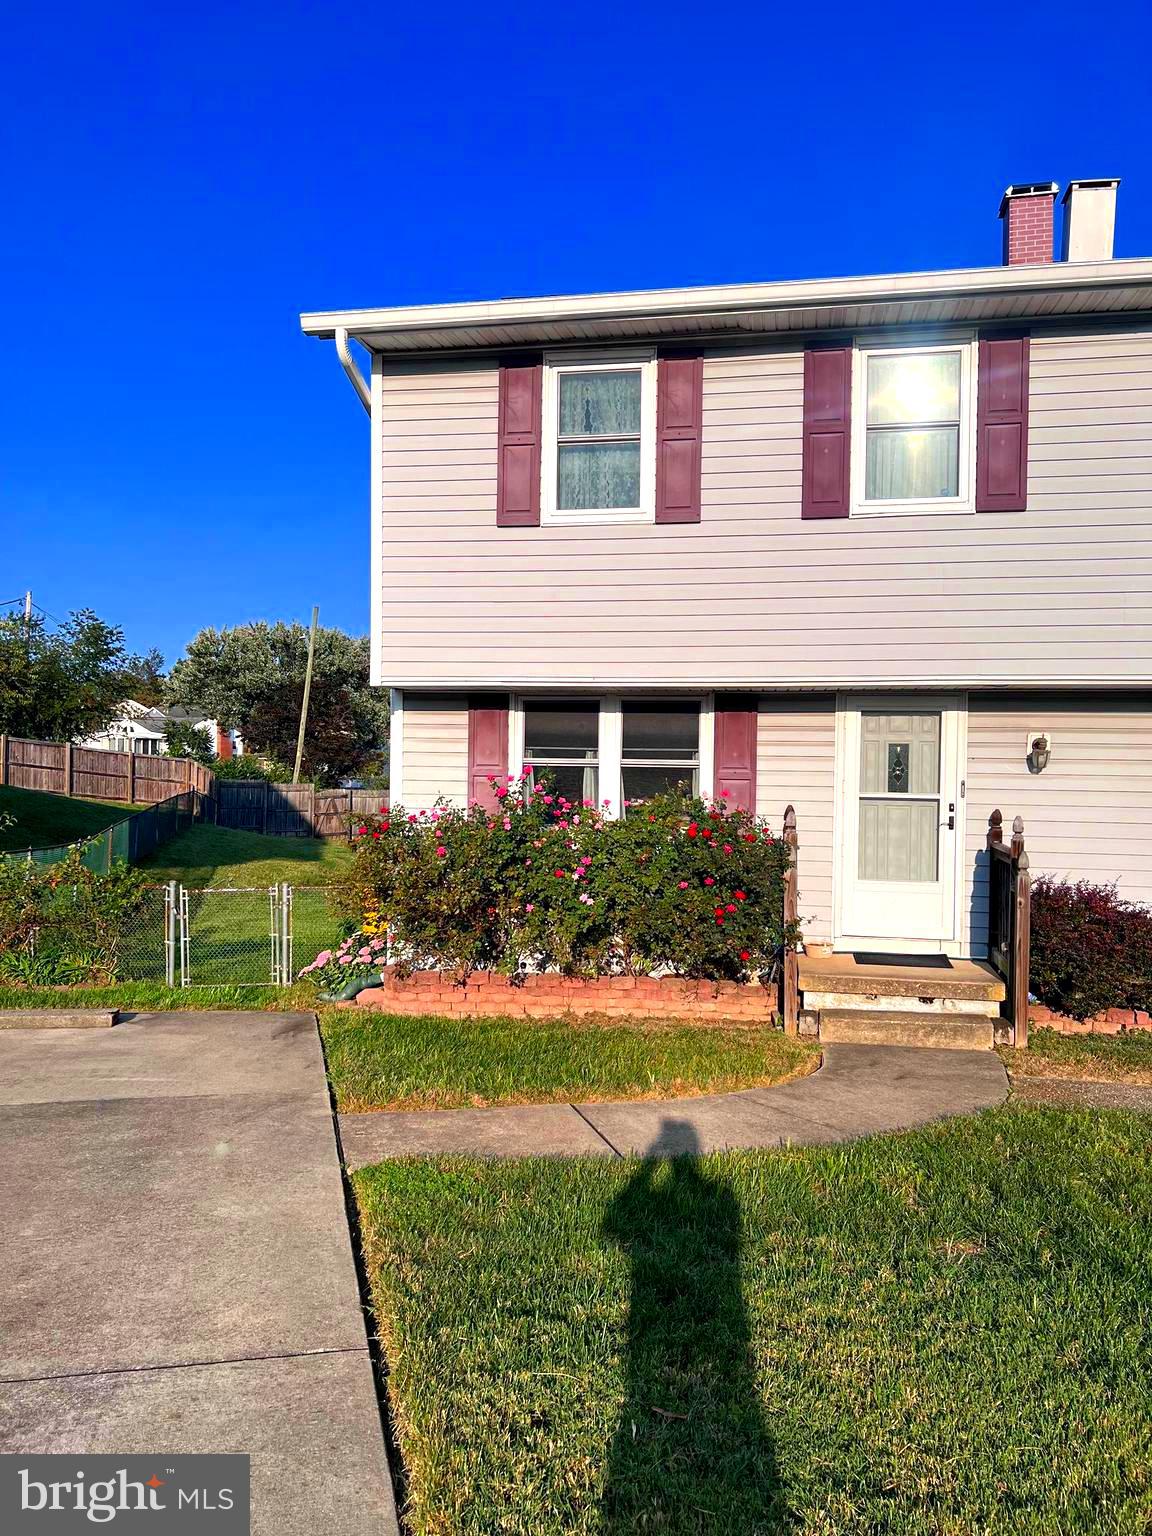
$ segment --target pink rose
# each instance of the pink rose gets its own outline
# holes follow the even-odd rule
[[[530,913],[534,911],[535,907],[533,903],[527,903],[525,906],[526,913]]]
[[[445,857],[447,852],[446,846],[438,846],[436,850],[436,855],[439,857]]]
[[[681,880],[679,883],[679,889],[684,890],[688,888],[689,883],[685,880]]]

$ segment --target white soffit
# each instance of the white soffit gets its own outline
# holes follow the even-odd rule
[[[306,335],[328,340],[341,327],[370,350],[385,353],[486,348],[633,337],[760,335],[879,326],[1049,319],[1066,315],[1152,312],[1152,259],[1030,265],[1026,266],[624,293],[533,298],[302,314],[301,327]]]

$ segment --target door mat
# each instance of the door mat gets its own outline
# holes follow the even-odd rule
[[[945,955],[913,955],[860,952],[853,952],[853,959],[855,963],[863,965],[876,965],[903,966],[911,968],[928,968],[951,969],[951,960]]]

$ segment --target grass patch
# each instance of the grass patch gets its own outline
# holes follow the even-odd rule
[[[95,835],[109,826],[130,816],[143,807],[138,805],[82,799],[4,786],[0,786],[0,815],[13,815],[16,819],[14,825],[0,827],[0,852],[54,846]]]
[[[1137,1030],[1117,1035],[1066,1035],[1049,1027],[1032,1032],[1026,1050],[1002,1050],[1001,1054],[1011,1074],[1018,1077],[1043,1076],[1088,1080],[1152,1083],[1152,1030]]]
[[[380,1109],[436,1109],[487,1105],[670,1098],[706,1092],[721,1092],[780,1081],[814,1069],[820,1056],[814,1044],[788,1039],[768,1027],[617,1020],[605,1025],[592,1021],[416,1017],[333,1008],[323,1015],[323,1033],[329,1074],[341,1112]]]
[[[351,860],[351,847],[339,839],[286,838],[198,824],[173,839],[142,865],[150,878],[162,883],[175,879],[189,887],[267,887],[274,884],[317,885],[330,884]]]
[[[1148,1230],[1152,1215],[1152,1122],[1124,1115],[1008,1108],[910,1133],[830,1149],[739,1153],[670,1162],[415,1160],[381,1164],[355,1173],[373,1294],[407,1474],[413,1536],[635,1536],[1066,1536],[1146,1532],[1152,1517]]]
[[[0,1009],[59,1008],[105,1008],[145,1012],[199,1010],[315,1011],[316,988],[305,984],[289,988],[249,985],[212,985],[172,988],[158,982],[122,982],[106,986],[32,987],[0,986]]]

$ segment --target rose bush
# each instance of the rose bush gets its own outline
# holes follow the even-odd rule
[[[405,969],[438,969],[464,976],[477,969],[512,973],[528,968],[579,976],[665,972],[692,978],[745,979],[769,970],[783,937],[783,888],[789,857],[787,846],[754,816],[677,792],[630,804],[625,817],[613,820],[591,803],[575,804],[551,792],[546,780],[493,782],[497,809],[463,808],[440,802],[429,810],[408,811],[399,806],[354,826],[355,854],[338,899],[348,921],[356,923],[365,911],[379,911],[391,929],[391,959]]]

